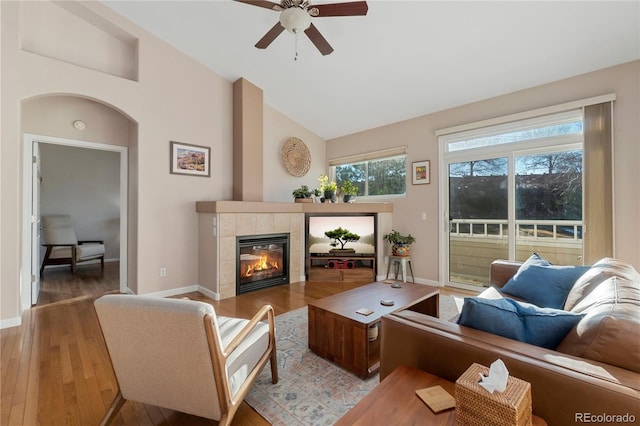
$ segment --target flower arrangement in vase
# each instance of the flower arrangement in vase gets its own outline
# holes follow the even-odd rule
[[[341,185],[341,189],[343,196],[343,202],[348,203],[355,201],[355,198],[358,193],[359,188],[349,180],[345,180]]]
[[[331,202],[336,203],[337,199],[335,194],[337,190],[337,185],[335,181],[329,179],[328,175],[322,175],[317,179],[320,183],[320,190],[324,195],[324,200],[327,202]]]

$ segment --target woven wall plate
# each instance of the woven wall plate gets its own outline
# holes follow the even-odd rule
[[[281,159],[286,170],[293,176],[300,177],[305,175],[309,171],[311,163],[311,156],[308,148],[303,141],[294,137],[290,137],[283,145],[281,149]]]

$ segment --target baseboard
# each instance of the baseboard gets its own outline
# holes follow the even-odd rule
[[[144,296],[161,297],[168,297],[194,292],[199,292],[215,300],[220,300],[220,295],[198,284],[187,286],[158,292],[148,293]],[[127,288],[129,294],[135,294],[131,289]]]
[[[211,298],[217,301],[220,300],[220,295],[217,293],[205,287],[199,285],[198,287],[198,291]]]
[[[13,317],[15,318],[10,318],[2,320],[0,320],[0,329],[2,329],[20,326],[21,324],[21,317]]]
[[[441,283],[437,281],[419,278],[415,278],[415,283],[428,285],[436,287],[441,287],[442,285]],[[378,275],[376,278],[377,281],[383,281],[388,278],[385,276]],[[414,281],[412,281],[410,276],[407,277],[407,282],[411,283]],[[393,279],[392,275],[391,277],[390,275],[389,279]]]
[[[442,285],[439,281],[427,280],[429,279],[416,278],[415,281],[416,283],[428,285],[436,287],[441,287]]]
[[[163,297],[169,297],[192,292],[196,292],[200,291],[200,286],[196,284],[193,285],[177,288],[162,291],[158,292],[149,293],[145,294],[146,296]]]

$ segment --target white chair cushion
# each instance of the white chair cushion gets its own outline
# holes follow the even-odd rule
[[[45,240],[49,244],[70,244],[74,245],[77,244],[77,238],[71,223],[70,216],[63,215],[65,216],[46,216],[42,217],[42,224]]]
[[[269,342],[269,331],[267,322],[260,322],[253,330],[243,341],[240,345],[230,356],[227,361],[227,376],[229,380],[231,394],[235,395],[250,373],[257,364],[261,357],[267,350]],[[242,329],[249,321],[245,319],[233,318],[217,316],[217,320],[223,348],[226,348],[231,341]]]
[[[105,254],[105,247],[103,244],[95,243],[86,243],[77,246],[77,252],[80,259],[85,259],[91,257],[97,257],[101,256]]]
[[[101,256],[105,254],[105,247],[103,244],[93,243],[88,243],[86,244],[78,245],[76,252],[76,260],[81,260],[88,259]],[[51,259],[66,258],[71,258],[71,247],[53,247],[50,257]]]

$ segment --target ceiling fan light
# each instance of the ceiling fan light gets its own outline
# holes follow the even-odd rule
[[[304,10],[300,8],[296,7],[291,7],[282,11],[280,17],[280,22],[283,27],[290,32],[295,33],[299,33],[304,31],[310,27],[311,21],[311,16]]]

